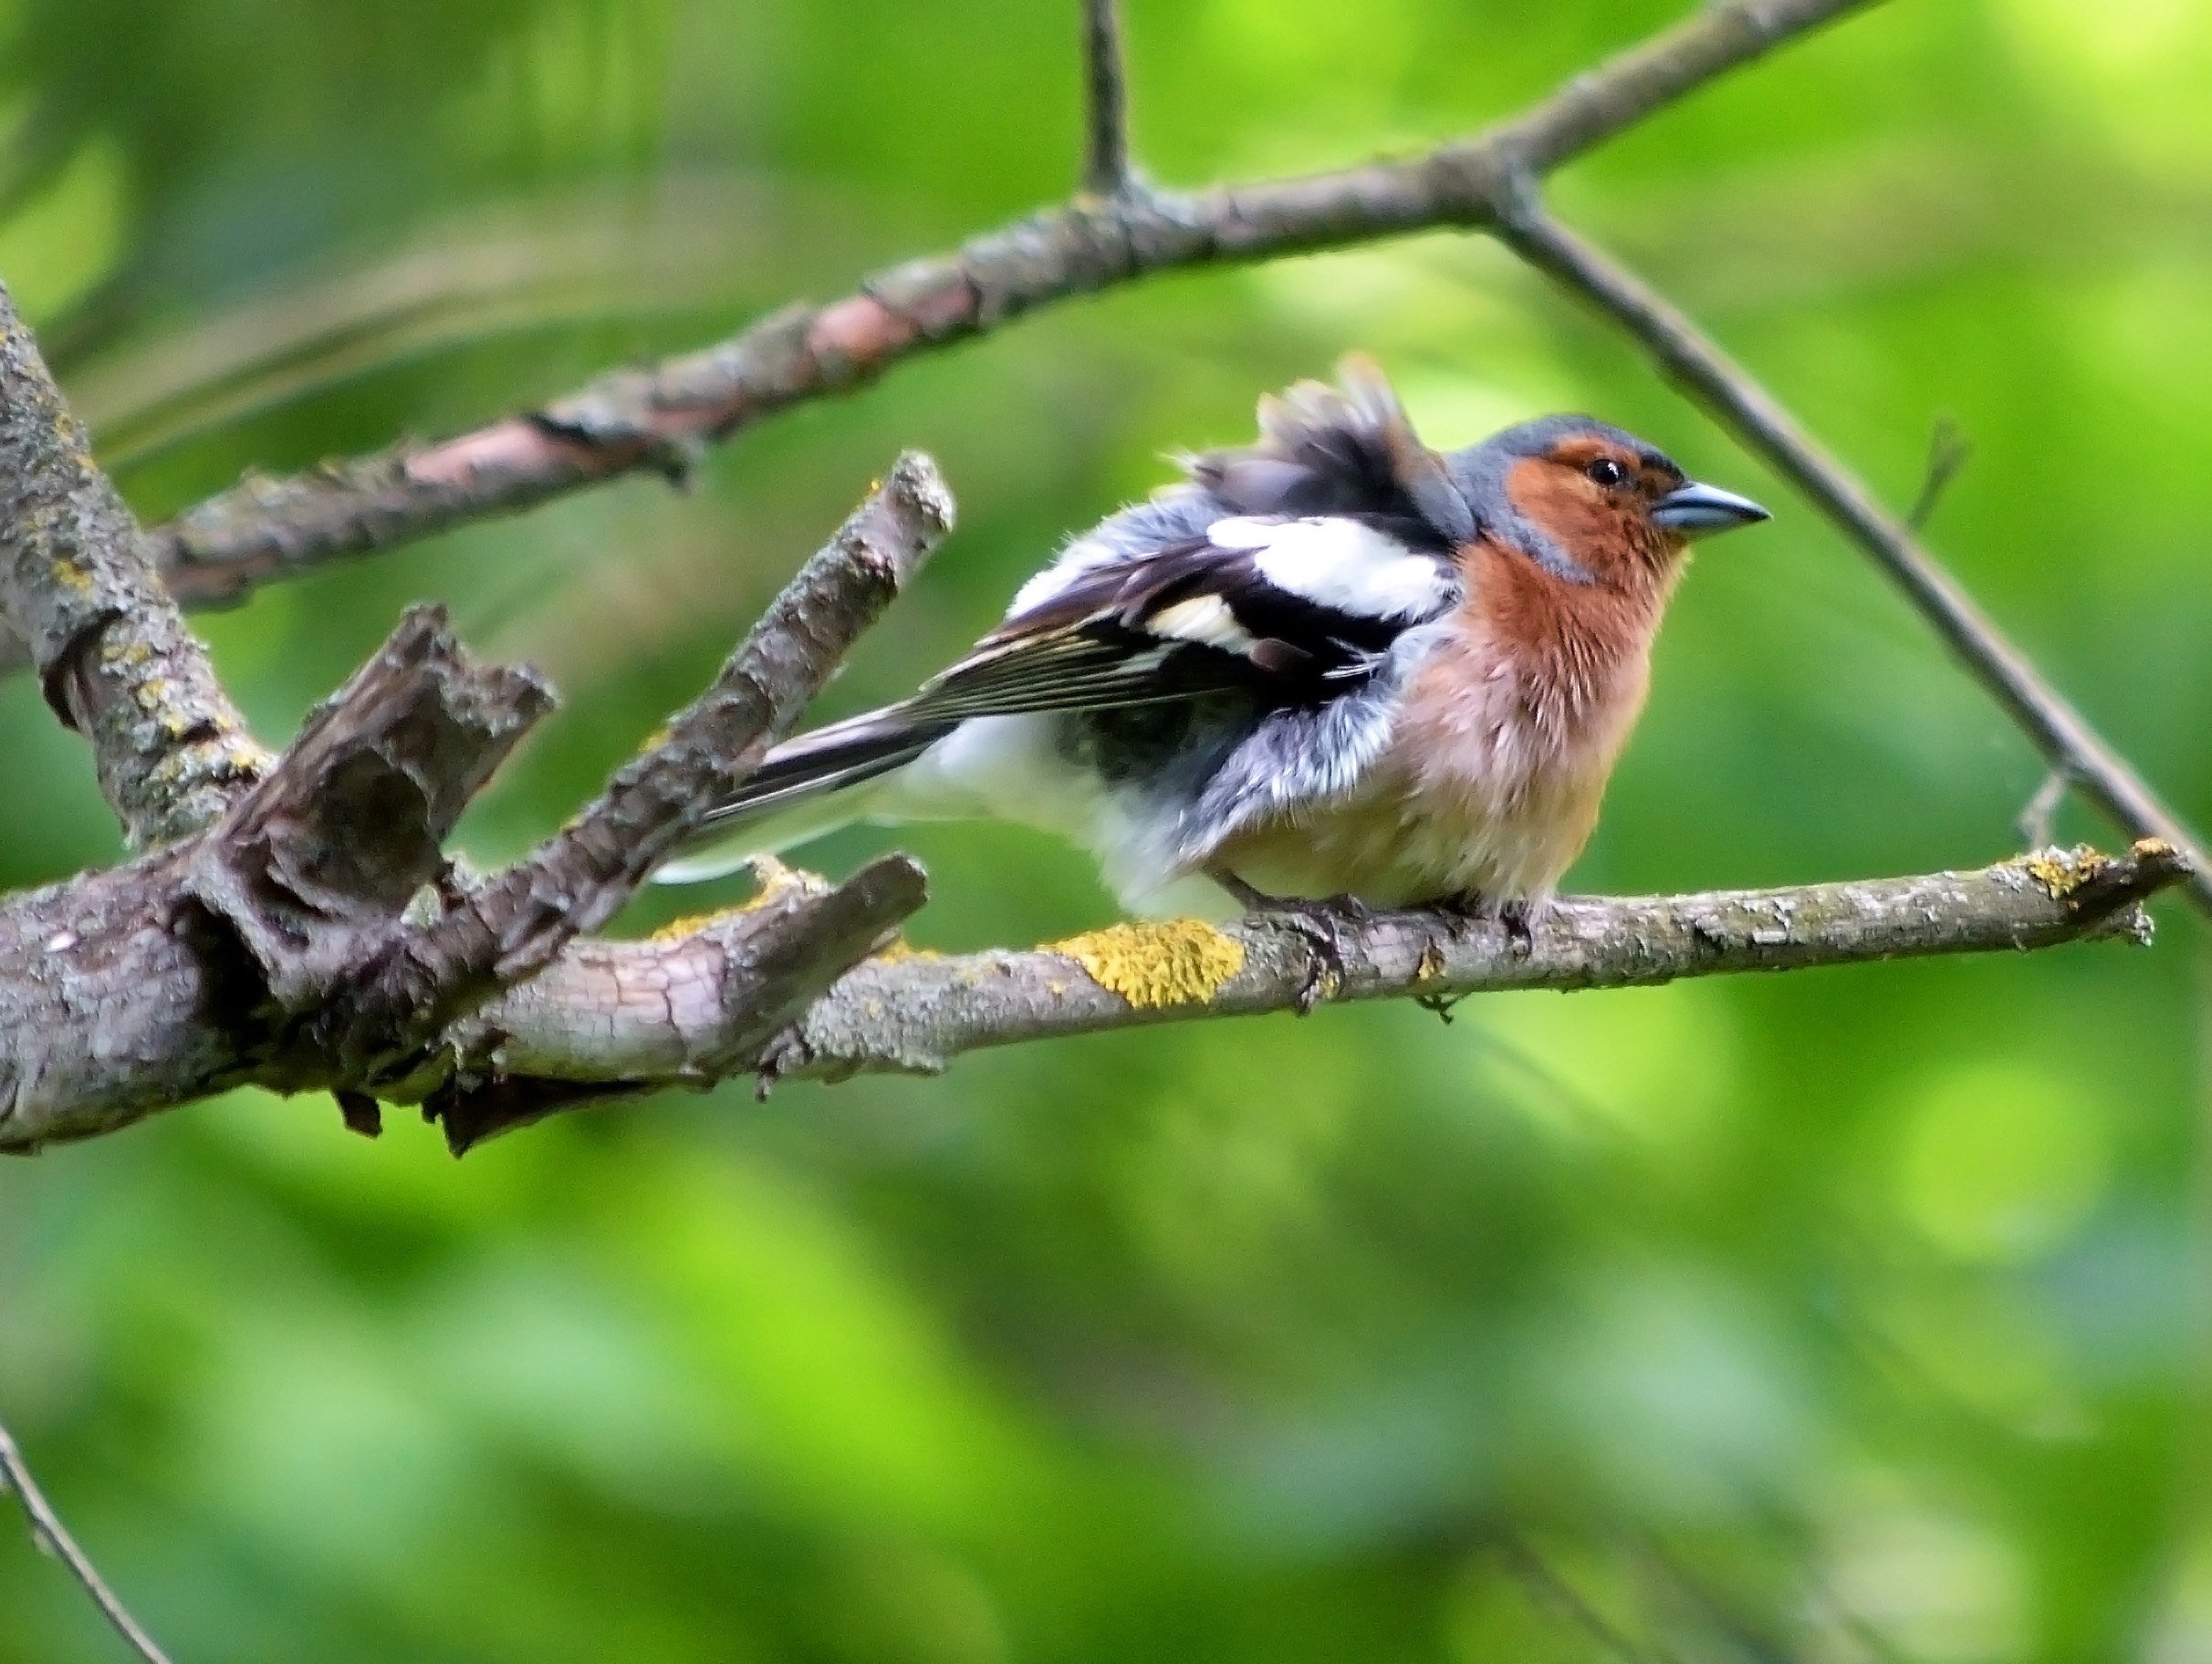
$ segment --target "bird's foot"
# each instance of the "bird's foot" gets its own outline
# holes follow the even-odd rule
[[[1516,958],[1527,958],[1533,950],[1533,922],[1540,904],[1527,899],[1497,901],[1478,892],[1469,892],[1435,902],[1434,910],[1452,919],[1498,922],[1506,931],[1512,952]]]
[[[1350,948],[1346,929],[1362,925],[1372,918],[1372,910],[1353,896],[1342,894],[1319,900],[1270,896],[1226,872],[1210,875],[1252,915],[1278,920],[1297,931],[1309,947],[1309,965],[1295,1003],[1299,1015],[1307,1014],[1342,985],[1345,978]]]

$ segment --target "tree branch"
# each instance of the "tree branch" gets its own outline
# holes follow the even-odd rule
[[[853,295],[822,307],[795,304],[716,345],[645,370],[615,372],[558,402],[447,440],[321,465],[301,475],[250,481],[203,504],[151,535],[171,590],[188,606],[235,600],[255,585],[340,556],[382,548],[646,468],[681,475],[703,450],[791,405],[861,386],[905,359],[992,330],[1028,311],[1152,275],[1206,264],[1257,261],[1443,226],[1489,224],[1500,183],[1518,171],[1549,172],[1734,68],[1872,0],[1723,0],[1583,75],[1504,126],[1415,157],[1338,172],[1174,194],[1155,191],[1079,199],[973,240],[954,254],[911,261],[874,275]]]
[[[714,977],[695,972],[713,924],[663,942],[579,944],[544,975],[487,1004],[456,1042],[488,1083],[548,1096],[539,1111],[661,1084],[701,1085],[716,1075],[758,1069],[765,1087],[785,1075],[841,1077],[869,1070],[938,1071],[967,1050],[1162,1023],[1294,1011],[1317,968],[1310,939],[1280,922],[1254,917],[1218,928],[1191,920],[1118,926],[1034,950],[949,957],[899,952],[860,963],[766,1044],[742,1000],[717,1000]],[[1684,897],[1561,900],[1533,923],[1524,944],[1504,924],[1419,911],[1378,914],[1344,927],[1344,973],[1328,995],[1337,1001],[1412,996],[1433,1002],[1504,989],[1618,987],[1731,972],[1794,970],[1900,957],[2032,949],[2108,936],[2145,942],[2151,927],[2137,904],[2187,874],[2186,861],[2168,847],[2146,842],[2121,858],[2049,850],[1975,871]],[[447,1123],[457,1149],[498,1126]]]
[[[166,1655],[130,1615],[103,1580],[89,1559],[68,1533],[37,1485],[7,1429],[0,1424],[0,1494],[12,1490],[21,1503],[37,1545],[58,1557],[99,1611],[144,1664],[170,1664]]]
[[[496,992],[537,973],[573,937],[603,925],[635,892],[653,868],[701,824],[709,807],[748,777],[768,746],[788,731],[850,649],[949,532],[955,512],[951,494],[928,457],[911,452],[785,588],[704,693],[671,723],[663,738],[613,777],[603,795],[528,857],[454,903],[434,925],[402,937],[356,1006],[348,1058],[370,1079]]]
[[[203,651],[147,562],[137,525],[112,485],[92,462],[85,432],[70,412],[5,289],[0,287],[0,612],[22,636],[55,712],[92,742],[101,786],[134,848],[165,841],[214,819],[235,790],[257,777],[266,759],[219,684]]]
[[[551,698],[532,675],[470,662],[431,608],[412,613],[380,653],[307,723],[291,749],[207,832],[122,867],[0,901],[0,1150],[93,1135],[233,1085],[332,1091],[360,1130],[374,1130],[374,1096],[398,1076],[468,1127],[505,1125],[536,1112],[527,1090],[476,1103],[478,1058],[496,1061],[499,1042],[480,1027],[448,1043],[440,1032],[494,994],[543,969],[578,934],[602,922],[715,797],[743,780],[865,626],[951,525],[952,504],[928,459],[909,455],[785,591],[705,694],[590,807],[526,861],[472,888],[448,868],[441,846],[466,802]],[[782,1023],[921,903],[919,869],[893,861],[833,891],[740,911],[702,935],[720,999],[744,1003],[764,1032]]]
[[[1117,0],[1083,0],[1085,81],[1086,147],[1081,180],[1083,192],[1104,200],[1130,192],[1137,182],[1130,155],[1122,35]]]
[[[2192,867],[2188,885],[2197,909],[2212,917],[2212,879],[2196,837],[2070,703],[2048,682],[1903,523],[1884,509],[1861,482],[1814,441],[1763,387],[1658,293],[1550,215],[1526,181],[1496,227],[1501,241],[1613,322],[1646,349],[1678,387],[1796,487],[1892,578],[1974,679],[1994,696],[2050,763],[2080,785],[2118,827],[2134,837],[2160,839],[2184,852]]]

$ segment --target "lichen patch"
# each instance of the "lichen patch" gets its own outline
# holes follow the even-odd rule
[[[915,946],[901,934],[871,956],[872,963],[890,964],[919,960],[936,960],[944,956],[936,950]]]
[[[2051,847],[2023,857],[2022,864],[2029,876],[2035,879],[2054,900],[2063,900],[2111,865],[2110,859],[2085,843],[2068,850]]]
[[[666,943],[683,941],[697,934],[721,921],[742,915],[749,907],[750,903],[742,903],[719,910],[678,917],[664,923],[650,932],[646,940],[654,943]]]
[[[1096,983],[1125,1000],[1134,1009],[1152,1009],[1210,1003],[1222,987],[1245,966],[1244,945],[1202,920],[1183,919],[1158,923],[1120,924],[1050,944],[1049,950],[1076,961]]]

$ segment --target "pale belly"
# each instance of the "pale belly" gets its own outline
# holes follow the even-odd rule
[[[1345,893],[1375,906],[1401,906],[1470,897],[1492,903],[1547,899],[1581,851],[1595,827],[1605,785],[1643,702],[1645,681],[1639,663],[1610,698],[1573,720],[1557,710],[1528,710],[1508,686],[1461,683],[1465,692],[1415,702],[1424,717],[1403,722],[1392,747],[1353,792],[1297,816],[1256,825],[1223,842],[1215,865],[1268,896],[1318,898]]]
[[[1216,864],[1255,889],[1271,896],[1317,898],[1347,893],[1375,906],[1403,906],[1461,897],[1508,901],[1548,897],[1584,846],[1595,824],[1603,779],[1585,776],[1538,783],[1516,803],[1484,803],[1458,796],[1442,797],[1393,781],[1293,821],[1276,821],[1231,838],[1219,851]]]

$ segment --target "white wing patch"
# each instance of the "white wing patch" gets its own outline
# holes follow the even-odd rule
[[[1434,556],[1412,550],[1393,538],[1355,519],[1318,515],[1283,522],[1237,516],[1216,522],[1207,529],[1207,537],[1219,547],[1251,551],[1259,574],[1277,588],[1338,612],[1381,619],[1409,620],[1431,618],[1450,605],[1456,588],[1447,565]]]
[[[1228,603],[1217,595],[1200,595],[1180,601],[1143,619],[1143,628],[1151,634],[1204,644],[1238,654],[1247,653],[1256,646],[1255,639],[1239,622]]]
[[[1017,589],[1006,616],[1014,618],[1049,600],[1088,572],[1128,556],[1125,552],[1105,539],[1088,536],[1070,542],[1052,563],[1033,575]]]

